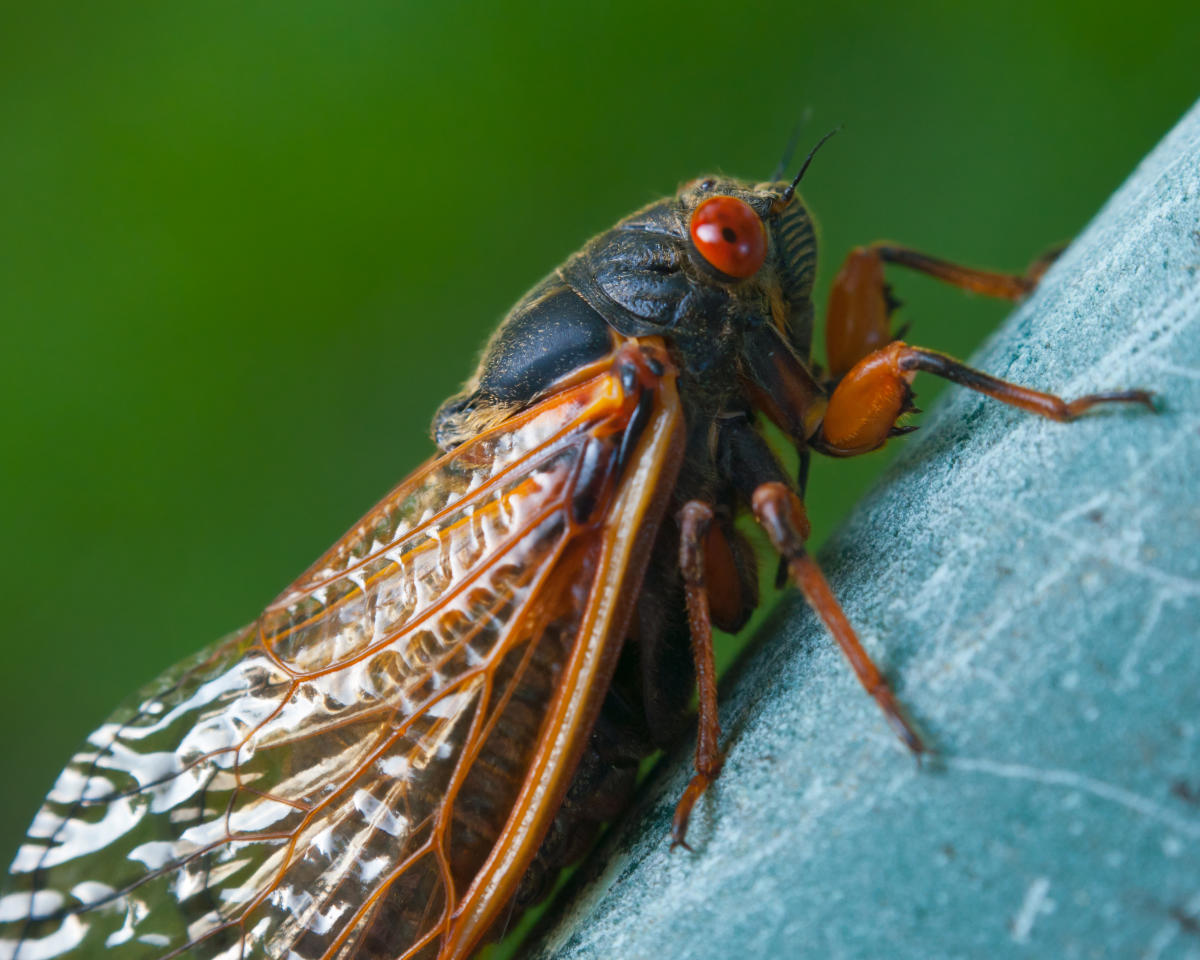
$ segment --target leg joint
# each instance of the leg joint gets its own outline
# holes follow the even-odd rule
[[[803,504],[791,489],[779,482],[768,482],[760,485],[752,495],[752,509],[756,518],[767,534],[775,550],[789,560],[804,553],[804,543],[811,531]]]
[[[680,510],[678,516],[680,531],[679,562],[685,582],[695,585],[704,584],[705,565],[704,540],[713,519],[713,509],[707,504],[698,500],[689,500]]]

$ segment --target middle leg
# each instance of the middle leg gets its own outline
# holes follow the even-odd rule
[[[807,551],[797,522],[799,501],[794,492],[781,483],[767,481],[754,491],[752,506],[756,518],[764,529],[773,546],[785,561],[789,574],[836,642],[867,694],[873,698],[893,731],[918,759],[926,749],[920,736],[905,716],[887,681],[864,649],[819,566]]]
[[[804,546],[809,530],[804,505],[765,440],[748,420],[727,419],[719,436],[719,464],[723,473],[733,479],[744,501],[748,502],[756,519],[781,557],[790,578],[801,591],[837,644],[865,690],[876,702],[889,725],[908,749],[919,757],[926,749],[921,737],[905,715],[888,682],[863,647],[817,563]]]

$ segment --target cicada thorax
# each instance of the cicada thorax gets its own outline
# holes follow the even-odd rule
[[[799,356],[808,357],[812,331],[811,293],[816,271],[816,231],[805,206],[796,200],[774,213],[773,208],[787,184],[749,184],[727,178],[707,177],[686,185],[677,195],[649,205],[598,236],[565,263],[558,273],[611,327],[626,336],[662,336],[681,361],[681,371],[708,372],[710,387],[737,362],[742,331],[762,321],[777,325]],[[696,251],[691,235],[692,216],[705,201],[720,197],[738,201],[764,225],[763,263],[752,275],[740,279],[723,274]]]

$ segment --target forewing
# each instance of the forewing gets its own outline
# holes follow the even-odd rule
[[[92,735],[59,777],[17,853],[0,907],[0,955],[29,960],[58,956],[165,957],[424,957],[465,955],[485,932],[527,866],[564,790],[608,678],[625,623],[620,587],[641,575],[637,544],[656,523],[663,498],[654,491],[680,429],[673,384],[637,385],[613,363],[423,468],[393,491],[249,627],[158,679]]]

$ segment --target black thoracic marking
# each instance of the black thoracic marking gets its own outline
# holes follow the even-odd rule
[[[563,287],[523,310],[514,311],[489,346],[483,362],[478,392],[499,401],[523,403],[547,388],[564,375],[604,356],[613,349],[610,328],[603,318],[571,289]]]
[[[664,375],[665,369],[662,363],[657,358],[650,356],[646,356],[646,363],[647,367],[654,376],[660,377]]]
[[[487,346],[471,388],[446,400],[432,419],[434,440],[443,451],[452,449],[487,424],[486,413],[494,409],[505,413],[525,406],[550,389],[562,377],[609,355],[613,348],[612,327],[582,297],[559,278],[551,277],[534,289],[511,312]],[[486,416],[482,422],[473,419],[482,412]]]

